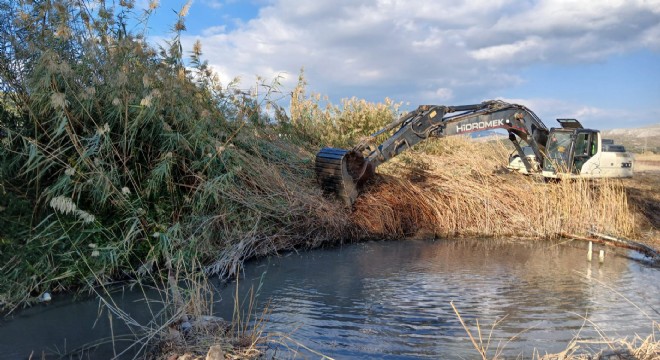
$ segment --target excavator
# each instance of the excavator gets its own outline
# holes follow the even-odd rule
[[[432,138],[469,134],[475,132],[498,129],[506,131],[515,150],[509,159],[509,169],[546,178],[580,178],[631,177],[633,173],[633,158],[626,153],[604,151],[600,131],[584,128],[577,119],[557,119],[561,127],[549,129],[534,112],[522,105],[513,104],[498,100],[490,100],[478,104],[454,106],[436,105],[422,105],[361,141],[351,150],[325,147],[316,154],[315,167],[318,182],[325,193],[338,195],[349,207],[354,204],[363,186],[375,173],[377,167],[420,142]],[[392,134],[378,146],[374,145],[375,139],[382,134]]]

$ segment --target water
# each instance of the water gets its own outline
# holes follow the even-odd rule
[[[586,262],[586,252],[583,247],[556,246],[548,247],[547,243],[505,244],[486,241],[468,241],[458,242],[401,241],[360,244],[337,249],[311,252],[270,259],[253,264],[248,268],[243,286],[261,287],[259,298],[270,299],[271,313],[265,331],[287,334],[296,341],[320,353],[337,358],[420,358],[474,358],[478,356],[452,307],[452,302],[477,339],[477,319],[485,342],[490,334],[489,354],[493,356],[498,351],[511,356],[522,354],[529,358],[536,349],[541,353],[562,351],[579,332],[581,338],[602,340],[594,326],[611,338],[650,333],[653,328],[653,320],[660,321],[660,272],[621,256],[608,253],[604,265]],[[278,352],[286,357],[293,354],[281,347]]]
[[[84,359],[109,359],[125,350],[125,355],[120,358],[130,359],[140,352],[141,344],[134,341],[136,337],[133,333],[135,327],[130,328],[114,314],[109,313],[105,304],[98,296],[84,299],[68,296],[55,295],[52,303],[38,305],[18,312],[0,320],[0,359],[56,359],[61,358]],[[103,297],[139,324],[148,325],[153,319],[157,318],[162,306],[158,301],[160,292],[153,290],[130,289],[126,287],[112,289],[112,297]],[[146,298],[157,301],[145,301]]]
[[[416,241],[374,242],[286,255],[248,263],[237,291],[246,295],[250,287],[257,291],[257,309],[268,303],[270,313],[264,329],[272,341],[267,354],[281,358],[302,357],[318,358],[318,353],[337,358],[474,358],[479,357],[451,305],[455,306],[474,337],[478,340],[477,320],[485,343],[490,336],[488,351],[490,358],[498,352],[514,358],[522,353],[528,359],[536,351],[542,354],[562,351],[576,335],[584,339],[602,340],[596,329],[609,338],[630,337],[635,334],[648,335],[653,329],[653,321],[660,322],[660,271],[608,250],[604,264],[586,262],[586,248],[582,244],[550,245],[546,242],[515,244],[480,240],[462,241]],[[51,352],[56,346],[62,354],[104,336],[101,332],[109,327],[108,315],[99,310],[97,299],[82,302],[66,301],[29,309],[0,324],[0,358],[27,358],[31,350]],[[141,294],[129,292],[116,297],[134,316],[150,317]],[[221,301],[217,310],[221,316],[231,319],[234,286],[230,285],[220,292]],[[107,345],[86,357],[107,358],[113,354]],[[91,326],[98,317],[98,322],[92,331]],[[581,346],[599,348],[599,344]],[[61,351],[65,342],[68,351]],[[115,334],[119,331],[115,320]]]

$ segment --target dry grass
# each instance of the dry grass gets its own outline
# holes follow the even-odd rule
[[[556,354],[548,354],[536,357],[540,360],[590,360],[594,359],[605,360],[655,360],[660,359],[660,340],[659,342],[654,333],[644,338],[636,336],[632,339],[619,339],[613,340],[607,339],[603,339],[599,341],[589,340],[582,340],[576,339],[571,342],[564,351]],[[582,350],[595,345],[601,348],[606,345],[608,350],[602,350],[595,352]],[[657,329],[660,330],[660,325]]]
[[[283,153],[287,158],[279,159],[276,155],[263,153],[257,155],[247,154],[240,154],[239,161],[252,167],[236,174],[236,179],[242,186],[223,187],[217,195],[249,211],[240,213],[232,208],[226,208],[215,217],[200,225],[200,228],[212,229],[212,233],[219,234],[211,240],[213,246],[208,249],[209,253],[215,260],[204,267],[207,273],[216,273],[226,277],[232,277],[237,274],[244,260],[270,255],[282,251],[298,248],[310,248],[352,237],[353,233],[347,210],[338,202],[328,198],[324,198],[313,177],[313,173],[304,159],[314,156],[299,148],[296,155],[287,143],[269,138],[271,151]],[[248,229],[233,227],[231,222],[226,219],[230,216],[252,217],[251,224]]]
[[[421,149],[417,154],[409,153],[390,162],[381,169],[382,176],[357,200],[354,222],[369,233],[382,237],[409,236],[421,231],[441,236],[493,236],[498,237],[515,236],[552,238],[563,232],[582,234],[594,230],[622,237],[633,237],[638,234],[635,214],[629,210],[625,188],[620,180],[575,180],[547,183],[537,178],[513,174],[498,174],[507,160],[508,150],[499,143],[479,143],[458,137],[440,140]]]
[[[541,354],[536,348],[530,359],[541,360],[654,360],[660,359],[660,342],[656,337],[655,331],[660,329],[660,324],[654,323],[652,333],[644,338],[636,335],[631,339],[625,338],[621,339],[611,339],[598,329],[597,325],[592,323],[585,318],[585,324],[590,323],[594,326],[600,335],[601,339],[581,339],[578,332],[562,352],[551,354]],[[476,325],[471,328],[466,325],[459,311],[452,301],[450,304],[473,346],[481,359],[486,360],[491,359],[496,360],[508,358],[502,355],[504,348],[499,344],[496,349],[491,348],[493,331],[503,319],[493,323],[490,330],[484,331],[477,318]]]
[[[656,249],[660,249],[660,190],[660,172],[636,172],[633,178],[623,180],[631,211],[638,213],[637,219],[640,230],[640,239]]]
[[[635,167],[634,169],[636,173],[643,172],[656,172],[656,173],[660,172],[660,154],[646,153],[648,154],[635,154]]]
[[[156,360],[177,359],[235,359],[256,358],[262,354],[261,346],[264,341],[263,330],[264,320],[269,311],[267,307],[256,318],[255,295],[252,289],[246,294],[239,293],[237,282],[233,305],[235,315],[231,322],[214,316],[215,295],[218,291],[209,281],[208,277],[199,271],[200,263],[189,264],[179,261],[169,267],[167,279],[161,283],[159,278],[152,278],[150,282],[157,284],[159,297],[145,296],[145,301],[151,304],[149,308],[152,319],[147,323],[139,323],[113,301],[111,296],[99,296],[107,310],[131,328],[131,332],[135,338],[133,344],[121,353],[114,353],[117,358],[126,357],[129,350],[136,350],[137,358]],[[135,285],[143,290],[142,282]]]

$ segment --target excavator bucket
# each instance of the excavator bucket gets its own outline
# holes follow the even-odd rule
[[[375,172],[373,165],[368,162],[361,154],[355,151],[333,148],[324,148],[316,154],[315,168],[317,176],[317,180],[326,194],[334,194],[343,199],[347,206],[352,206],[358,196],[360,188]]]

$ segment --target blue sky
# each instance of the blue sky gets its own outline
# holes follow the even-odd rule
[[[187,32],[190,36],[194,34],[201,35],[206,30],[217,26],[224,27],[228,32],[236,29],[246,22],[257,17],[259,12],[260,7],[264,5],[265,1],[215,0],[193,0],[192,4],[188,13],[186,24]],[[167,35],[173,24],[177,14],[188,1],[182,0],[161,0],[160,5],[151,20],[150,33],[157,36]],[[148,1],[142,0],[141,7],[146,8]]]
[[[329,96],[333,103],[350,96],[380,102],[387,97],[413,107],[419,104],[439,104],[454,105],[480,102],[489,99],[500,99],[527,105],[552,127],[557,117],[577,117],[588,127],[604,129],[660,124],[660,0],[593,1],[577,0],[498,0],[486,1],[365,0],[305,1],[283,0],[193,0],[186,22],[187,30],[183,38],[184,46],[189,50],[197,39],[201,41],[205,57],[226,82],[238,75],[244,88],[253,86],[257,75],[268,79],[281,75],[284,91],[290,91],[295,85],[299,69],[304,67],[310,91]],[[150,35],[156,38],[167,36],[167,30],[186,1],[162,1],[151,23]]]

